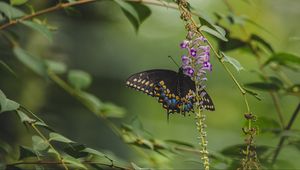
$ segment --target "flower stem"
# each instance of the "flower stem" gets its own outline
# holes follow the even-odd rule
[[[197,129],[199,133],[200,138],[200,142],[201,150],[200,148],[201,158],[203,162],[204,168],[205,170],[209,170],[210,165],[209,160],[209,156],[208,158],[209,153],[207,149],[207,145],[208,141],[207,142],[207,137],[205,129],[206,126],[205,121],[205,116],[202,112],[200,106],[196,115],[196,123]]]

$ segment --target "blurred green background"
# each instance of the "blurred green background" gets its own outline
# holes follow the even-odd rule
[[[92,86],[87,90],[106,102],[112,102],[126,109],[126,118],[113,120],[118,124],[125,122],[129,123],[134,117],[138,117],[146,130],[158,139],[174,139],[198,145],[197,132],[193,115],[184,117],[176,114],[171,116],[168,123],[166,113],[155,99],[125,87],[124,81],[132,74],[141,71],[156,68],[161,68],[177,70],[177,66],[166,56],[171,56],[180,64],[180,56],[185,52],[179,48],[179,44],[184,38],[186,34],[183,23],[179,18],[179,12],[170,8],[147,5],[153,10],[151,16],[144,22],[136,33],[133,27],[116,4],[110,1],[104,1],[76,7],[77,15],[69,15],[62,11],[57,11],[46,15],[49,24],[58,27],[54,34],[54,40],[51,44],[42,35],[22,26],[15,26],[13,29],[19,32],[21,46],[37,56],[62,61],[67,64],[69,69],[79,69],[84,70],[91,74],[93,78]],[[110,151],[125,160],[145,164],[144,160],[119,139],[101,120],[87,110],[68,94],[49,81],[39,77],[16,60],[3,40],[1,40],[1,58],[17,72],[17,78],[1,70],[0,87],[8,97],[19,102],[36,113],[57,131],[73,140],[87,145],[96,149]],[[217,60],[212,56],[213,71],[208,74],[207,90],[213,100],[216,107],[216,112],[207,112],[208,150],[215,153],[228,146],[243,143],[244,137],[241,129],[245,122],[243,114],[246,110],[243,99],[233,82]],[[299,20],[300,16],[300,2],[296,0],[269,0],[245,2],[238,0],[233,0],[229,2],[235,9],[238,14],[247,16],[269,31],[269,33],[250,24],[246,24],[246,29],[250,32],[257,33],[269,41],[277,51],[283,51],[296,54],[300,54],[299,44],[300,40]],[[14,143],[25,143],[31,139],[26,138],[26,130],[16,119],[16,115],[0,114],[0,137]],[[252,70],[259,70],[255,58],[243,51],[233,51],[228,54],[241,62],[245,70],[238,73],[230,66],[241,83],[249,83],[260,79]],[[268,93],[260,92],[261,102],[249,96],[251,110],[259,116],[270,117],[278,121],[274,106]],[[207,1],[203,0],[190,1],[196,10],[213,18],[213,12],[218,11],[225,14],[229,11],[221,0]],[[178,156],[169,160],[157,155],[157,161],[162,161],[168,167],[198,167],[198,164],[187,162],[185,158]],[[298,98],[285,96],[280,99],[286,123],[299,101]],[[274,148],[279,140],[270,133],[257,136],[256,143],[259,145],[263,144]],[[280,160],[300,159],[300,153],[291,147],[285,147],[279,156]],[[295,83],[300,83],[300,73],[284,70]],[[53,4],[54,2],[31,0],[35,5],[42,9]],[[237,27],[233,27],[233,36],[239,36],[244,33]],[[290,167],[295,168],[300,167],[299,161],[290,161]],[[294,123],[293,129],[300,129],[300,119]]]

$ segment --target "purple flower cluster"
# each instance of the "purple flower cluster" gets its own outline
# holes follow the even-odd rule
[[[210,47],[206,44],[207,40],[202,36],[196,36],[198,35],[192,32],[189,32],[186,40],[183,41],[180,45],[181,49],[186,49],[188,50],[188,54],[181,56],[182,62],[183,73],[191,77],[194,81],[199,80],[205,81],[206,79],[205,75],[207,70],[212,72],[212,66],[210,62]]]

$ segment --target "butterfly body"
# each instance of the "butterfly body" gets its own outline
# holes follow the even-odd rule
[[[163,107],[167,110],[168,113],[180,113],[184,114],[188,112],[193,111],[193,106],[196,101],[195,98],[195,90],[196,92],[195,83],[190,78],[183,73],[182,68],[177,72],[171,70],[157,69],[149,70],[134,74],[127,79],[126,84],[129,87],[147,94],[153,97],[157,97],[159,103],[162,103]],[[201,104],[202,108],[213,111],[215,109],[211,99],[205,90],[202,90],[199,95],[202,97]]]

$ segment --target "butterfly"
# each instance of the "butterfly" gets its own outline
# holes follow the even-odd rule
[[[159,69],[148,70],[131,75],[126,81],[126,86],[142,92],[157,98],[159,103],[162,103],[163,108],[167,109],[168,117],[170,113],[180,113],[184,115],[188,112],[193,111],[193,106],[196,101],[195,98],[195,90],[196,92],[195,82],[189,77],[183,73],[183,69],[179,67],[179,71],[177,72],[171,70]],[[199,95],[201,96],[200,107],[207,110],[214,111],[215,109],[213,102],[211,98],[205,90],[201,90]]]

